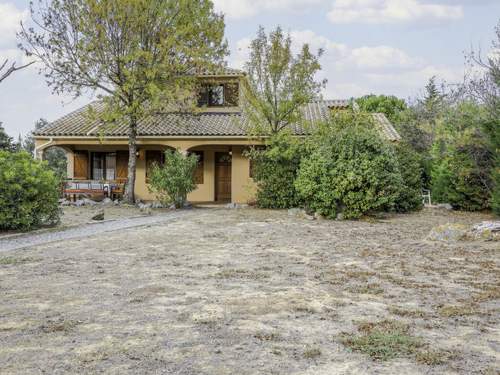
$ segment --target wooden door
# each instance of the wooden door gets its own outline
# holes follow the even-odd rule
[[[84,180],[88,179],[88,152],[86,151],[75,151],[74,154],[74,169],[73,178],[78,179],[84,179]]]
[[[231,170],[232,160],[231,155],[227,152],[215,152],[215,200],[223,202],[226,201],[231,201]]]
[[[128,176],[128,163],[129,155],[128,151],[117,151],[116,156],[116,180],[121,182],[126,180]]]

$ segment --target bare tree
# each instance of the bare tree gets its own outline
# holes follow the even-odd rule
[[[5,59],[0,65],[0,83],[13,73],[17,71],[25,68],[33,64],[35,62],[33,61],[28,63],[20,66],[16,66],[16,62],[9,63],[9,59]]]

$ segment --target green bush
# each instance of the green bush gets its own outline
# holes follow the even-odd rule
[[[193,191],[196,187],[194,179],[194,173],[197,166],[198,159],[195,154],[185,155],[178,151],[171,151],[169,150],[165,152],[165,160],[162,165],[154,164],[149,172],[149,190],[156,195],[157,199],[165,205],[174,204],[176,208],[180,208],[184,206],[187,198],[187,194]]]
[[[301,159],[306,153],[306,148],[304,142],[293,138],[287,133],[280,133],[270,138],[265,149],[252,149],[246,153],[251,160],[253,167],[253,178],[258,187],[256,198],[256,202],[259,207],[266,208],[288,208],[301,206],[301,202],[294,185]]]
[[[396,210],[400,212],[405,212],[420,209],[422,206],[422,195],[423,181],[422,177],[423,171],[421,159],[418,153],[413,150],[408,144],[404,143],[395,145],[395,151],[400,173],[403,181],[403,185],[396,200],[395,205]]]
[[[0,151],[0,230],[17,229],[28,230],[39,226],[56,224],[59,220],[59,209],[58,205],[59,191],[59,180],[44,162],[35,161],[27,152],[19,152],[13,153],[6,151]]]
[[[477,139],[475,139],[462,146],[450,148],[445,156],[440,160],[436,160],[432,172],[432,196],[434,201],[438,202],[449,203],[456,209],[460,209],[470,211],[480,210],[490,208],[493,185],[491,178],[492,162],[491,154],[487,148],[483,147]]]
[[[330,218],[335,218],[340,213],[346,218],[357,218],[371,211],[389,210],[393,209],[403,187],[403,183],[394,151],[391,145],[381,139],[371,116],[362,113],[358,114],[349,112],[336,114],[330,122],[320,127],[310,143],[315,146],[311,154],[302,160],[297,179],[295,183],[296,189],[308,208]]]

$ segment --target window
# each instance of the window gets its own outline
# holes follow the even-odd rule
[[[218,85],[205,85],[201,88],[198,99],[198,106],[206,106],[210,107],[217,106],[224,106],[225,102],[225,98],[224,94],[225,92],[225,88],[223,84]]]
[[[194,179],[196,184],[203,184],[204,182],[204,152],[202,151],[192,151],[192,154],[197,155],[198,159],[198,162],[197,167],[194,174]]]
[[[116,153],[94,152],[93,151],[91,161],[92,164],[91,169],[91,178],[95,180],[114,180],[116,176]]]
[[[146,150],[146,181],[149,177],[149,174],[151,169],[154,164],[163,165],[165,156],[163,151],[159,150]]]

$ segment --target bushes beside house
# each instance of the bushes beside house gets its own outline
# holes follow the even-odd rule
[[[176,208],[180,208],[184,206],[187,198],[187,194],[193,191],[196,187],[194,179],[194,173],[198,162],[198,158],[195,154],[185,155],[177,150],[173,151],[167,150],[165,153],[165,160],[162,165],[154,164],[149,172],[149,188],[151,192],[155,194],[157,198],[162,204],[167,205],[174,204]]]
[[[358,218],[367,213],[377,211],[408,211],[421,207],[421,188],[420,167],[418,156],[404,145],[395,146],[381,138],[371,116],[365,113],[349,112],[335,114],[330,121],[319,126],[313,134],[303,141],[284,135],[273,136],[265,150],[254,150],[248,154],[255,165],[254,177],[258,185],[257,204],[262,207],[275,208],[286,208],[302,206],[309,211],[318,213],[329,218]]]
[[[306,150],[305,143],[293,137],[288,133],[284,132],[277,134],[270,139],[267,145],[266,149],[253,148],[247,152],[247,156],[252,160],[252,175],[258,186],[256,201],[258,206],[262,208],[272,208],[277,209],[284,208],[297,207],[302,203],[294,184],[302,157],[306,154]]]
[[[29,230],[44,225],[52,225],[59,222],[59,209],[58,205],[59,193],[59,180],[44,162],[33,160],[32,156],[25,152],[18,152],[0,151],[0,230],[7,230],[16,229]]]

